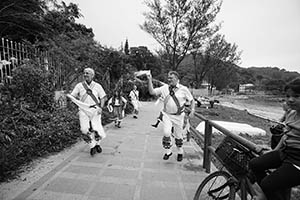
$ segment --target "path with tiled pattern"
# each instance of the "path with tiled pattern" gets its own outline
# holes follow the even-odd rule
[[[160,107],[155,106],[153,102],[144,102],[138,119],[133,119],[131,115],[127,116],[124,120],[120,129],[113,126],[113,124],[107,126],[107,136],[102,143],[103,152],[92,157],[89,154],[89,149],[87,145],[83,145],[74,152],[54,169],[29,186],[14,199],[23,200],[133,200],[191,200],[199,183],[207,176],[202,167],[202,154],[199,148],[193,140],[189,142],[184,142],[184,158],[182,162],[176,162],[176,147],[174,149],[172,157],[167,161],[163,160],[163,149],[161,145],[162,131],[162,126],[156,129],[151,126],[156,120]]]

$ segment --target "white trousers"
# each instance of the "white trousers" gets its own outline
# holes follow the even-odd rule
[[[138,114],[140,105],[140,102],[137,100],[132,100],[132,104],[134,108],[134,113],[137,114]]]
[[[183,113],[179,115],[173,115],[162,112],[163,114],[163,128],[164,136],[169,137],[171,137],[172,132],[171,131],[172,127],[174,127],[174,137],[177,139],[183,139],[183,128],[184,118],[185,114]],[[181,147],[177,147],[178,152],[179,154],[183,154],[183,148]],[[171,153],[171,149],[166,149],[166,153],[169,154]]]
[[[106,137],[101,121],[101,115],[95,115],[91,118],[91,122],[93,130],[97,131],[99,135],[100,135],[102,139]],[[79,116],[81,132],[84,134],[88,134],[89,133],[90,123],[89,125],[90,119],[84,112],[80,110],[79,112]],[[100,145],[101,139],[98,141],[95,140],[95,135],[93,134],[90,135],[91,141],[89,144],[90,148],[92,148],[96,145]]]

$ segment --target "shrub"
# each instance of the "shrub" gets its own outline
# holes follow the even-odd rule
[[[76,113],[68,109],[55,110],[51,113],[43,110],[40,110],[34,113],[23,108],[20,110],[16,110],[1,123],[1,136],[5,136],[6,140],[1,140],[1,149],[0,162],[1,168],[0,181],[10,178],[21,166],[27,164],[36,158],[46,156],[54,152],[58,152],[67,147],[68,147],[77,142],[81,134],[79,129],[79,125]]]
[[[33,63],[27,63],[18,67],[14,71],[12,84],[8,84],[1,86],[0,117],[0,146],[1,150],[0,159],[0,182],[15,176],[18,169],[23,165],[27,164],[37,157],[42,157],[61,150],[74,144],[80,137],[78,118],[76,114],[77,109],[69,109],[69,108],[54,110],[54,95],[53,78],[51,74],[41,68],[40,66]]]
[[[13,70],[13,77],[12,84],[8,86],[7,85],[8,89],[12,95],[12,98],[24,101],[30,105],[32,109],[44,109],[48,110],[53,108],[54,94],[54,76],[48,71],[47,71],[41,66],[33,62],[28,62],[18,67]]]

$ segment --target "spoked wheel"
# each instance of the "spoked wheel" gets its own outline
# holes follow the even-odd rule
[[[235,197],[235,187],[234,180],[230,177],[233,177],[228,173],[224,171],[216,171],[205,178],[199,186],[194,197],[194,200],[233,200]]]

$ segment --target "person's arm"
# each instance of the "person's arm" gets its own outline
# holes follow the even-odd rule
[[[104,106],[107,99],[107,96],[104,96],[104,97],[100,99],[100,108],[102,109]]]
[[[79,95],[79,85],[77,84],[74,88],[70,94],[77,99]]]
[[[194,117],[195,111],[195,102],[193,98],[191,101],[191,114],[190,112],[189,117],[192,117],[190,118]]]
[[[122,102],[123,100],[124,106],[123,104],[123,109],[125,109],[127,105],[127,101],[122,95],[121,97]]]
[[[129,96],[129,100],[132,101],[133,99],[132,95],[134,95],[133,92],[134,91],[130,91]]]
[[[110,98],[107,103],[107,108],[109,112],[112,112],[113,110],[112,102],[112,98]]]
[[[186,88],[186,98],[190,103],[191,113],[190,111],[189,117],[192,117],[190,118],[194,117],[195,111],[195,101],[193,96],[187,87]]]
[[[107,99],[107,96],[103,88],[99,83],[98,85],[98,89],[97,87],[98,93],[99,105],[98,105],[100,109],[99,109],[98,113],[101,114],[102,112],[102,110],[104,106]]]
[[[284,142],[287,138],[286,134],[285,136],[284,134],[281,138],[281,139],[277,145],[274,149],[274,151],[278,150],[284,146]]]
[[[153,87],[152,79],[152,75],[151,74],[147,74],[148,84],[148,89],[150,94],[152,95],[156,95],[156,94]]]

